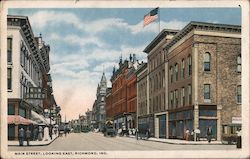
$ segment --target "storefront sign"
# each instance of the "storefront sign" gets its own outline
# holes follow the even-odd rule
[[[242,118],[240,117],[232,117],[232,123],[237,124],[242,124]]]

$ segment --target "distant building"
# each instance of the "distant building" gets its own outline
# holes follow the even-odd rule
[[[106,93],[107,87],[107,83],[105,74],[103,71],[103,75],[102,75],[100,83],[98,85],[96,95],[96,103],[95,101],[96,107],[96,112],[95,112],[97,128],[99,128],[101,130],[103,129],[106,119],[105,102]]]
[[[119,67],[116,71],[114,67],[112,78],[111,76],[112,88],[111,97],[107,97],[112,99],[112,105],[109,104],[109,109],[107,113],[114,121],[116,129],[122,128],[124,126],[128,129],[132,128],[136,128],[136,103],[137,98],[136,91],[136,76],[135,72],[139,64],[134,55],[133,54],[133,58],[130,54],[130,59],[123,62],[120,58]]]
[[[85,113],[88,127],[91,128],[92,115],[92,111],[88,109],[86,113]]]

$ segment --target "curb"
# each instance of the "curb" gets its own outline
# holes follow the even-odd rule
[[[20,147],[28,147],[41,146],[48,146],[49,145],[56,140],[59,136],[55,137],[57,138],[53,138],[55,139],[50,142],[45,144],[29,145],[30,146],[25,145],[21,146],[17,145],[9,145],[7,146],[11,146],[15,147],[13,146]]]
[[[149,141],[156,142],[165,143],[169,144],[184,145],[224,145],[221,143],[211,143],[213,142],[209,143],[200,144],[198,143],[176,143],[165,141],[154,140],[146,139],[137,139],[139,140]],[[127,137],[130,138],[135,138],[136,139],[135,137]]]

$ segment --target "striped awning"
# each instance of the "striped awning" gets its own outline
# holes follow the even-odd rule
[[[8,124],[23,125],[37,124],[38,123],[29,119],[27,119],[19,115],[8,115]]]

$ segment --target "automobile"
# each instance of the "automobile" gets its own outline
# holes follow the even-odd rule
[[[227,124],[222,126],[223,130],[222,137],[222,143],[225,144],[236,144],[237,142],[237,130],[240,130],[241,128],[241,124]]]
[[[116,133],[114,125],[112,120],[107,120],[105,123],[104,132],[103,130],[104,136],[111,136],[112,137],[116,136]]]
[[[86,133],[90,131],[90,128],[87,126],[83,126],[82,128],[82,132]]]

